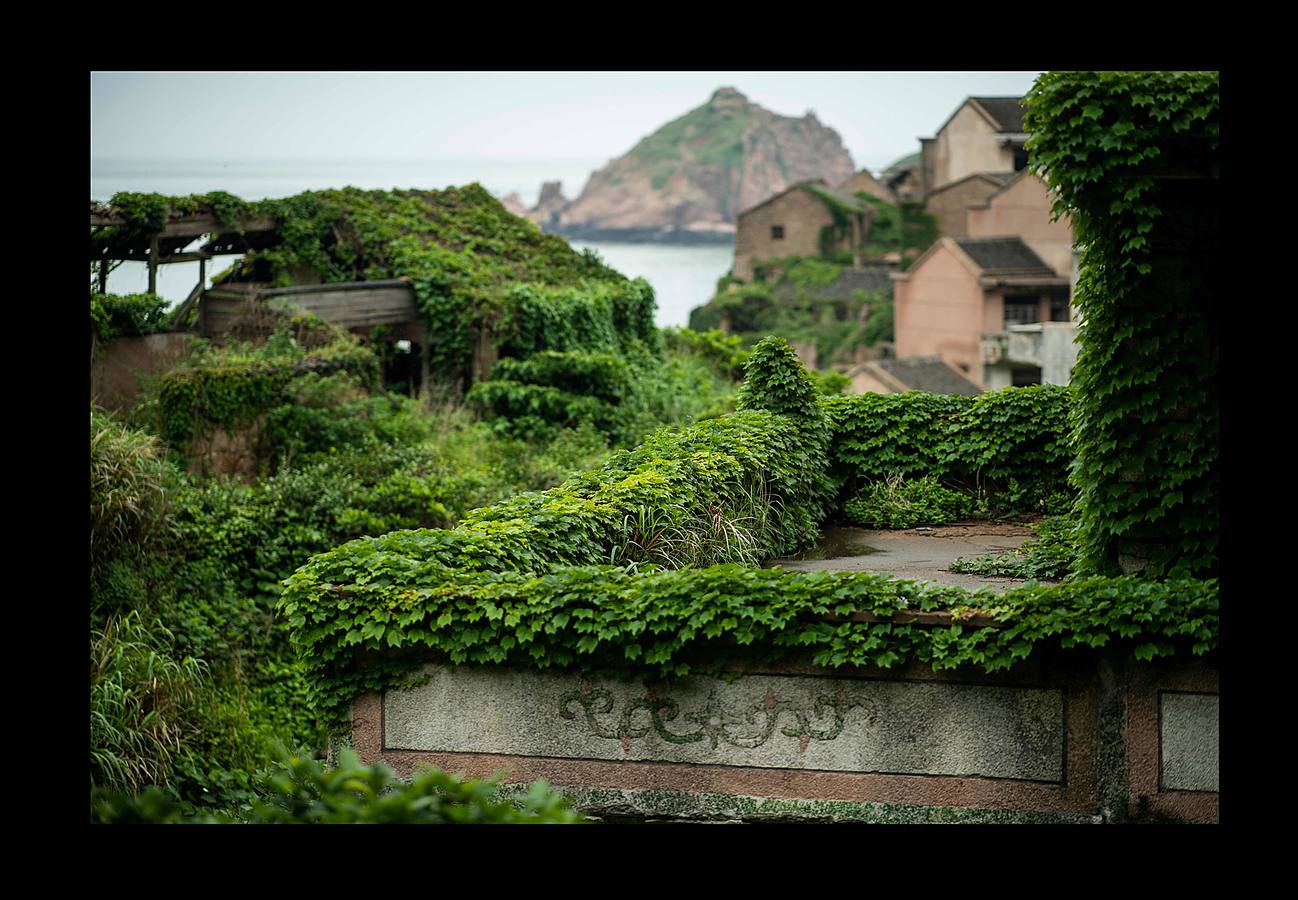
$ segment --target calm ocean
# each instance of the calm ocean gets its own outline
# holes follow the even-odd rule
[[[513,160],[446,160],[414,161],[355,161],[195,160],[189,161],[93,160],[91,167],[91,199],[105,201],[119,191],[150,192],[177,195],[223,190],[249,200],[289,196],[308,190],[354,186],[368,189],[435,188],[479,182],[499,197],[516,191],[527,206],[536,203],[542,181],[561,180],[566,196],[576,197],[590,173],[605,163],[601,160],[535,161]],[[630,277],[643,277],[654,287],[658,305],[656,320],[660,326],[686,325],[690,310],[710,299],[717,281],[731,266],[733,251],[729,245],[680,246],[656,244],[573,242],[575,250],[592,249],[614,268]],[[198,278],[198,263],[179,263],[160,267],[158,293],[175,303],[185,299]],[[108,289],[118,294],[147,290],[147,269],[143,263],[125,263],[112,272]],[[228,256],[209,267],[209,276],[218,273],[237,258]]]

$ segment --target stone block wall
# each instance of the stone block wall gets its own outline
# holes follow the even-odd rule
[[[643,678],[633,671],[539,672],[489,667],[426,665],[419,686],[357,697],[353,705],[351,744],[365,762],[382,760],[406,777],[429,764],[467,776],[486,777],[504,770],[506,783],[524,784],[543,777],[594,815],[723,820],[994,821],[1101,822],[1135,818],[1203,822],[1217,818],[1217,679],[1215,665],[1202,660],[1136,663],[1115,655],[1059,651],[997,675],[969,671],[937,674],[918,664],[894,670],[823,670],[806,663],[747,667],[724,678],[696,675],[666,683]]]

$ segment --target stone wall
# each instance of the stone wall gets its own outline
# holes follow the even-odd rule
[[[795,189],[739,216],[737,227],[733,275],[745,281],[752,280],[754,263],[764,259],[793,256],[821,257],[821,230],[833,225],[835,220],[823,201],[805,190]],[[782,227],[784,236],[780,239],[772,238],[772,227]]]
[[[352,746],[366,763],[381,760],[406,777],[429,764],[467,776],[482,777],[504,770],[506,783],[523,784],[543,777],[592,812],[651,817],[755,820],[776,818],[887,821],[1118,821],[1133,818],[1215,821],[1217,816],[1217,669],[1205,660],[1137,663],[1119,654],[1054,651],[995,676],[972,670],[938,674],[918,664],[895,670],[824,670],[803,662],[738,669],[725,678],[699,675],[662,683],[630,671],[562,672],[429,664],[418,686],[358,697],[352,707]]]
[[[193,340],[191,336],[181,333],[161,333],[140,337],[119,337],[102,347],[92,349],[91,372],[91,403],[116,412],[129,411],[142,391],[142,378],[160,375],[174,367],[190,353]]]

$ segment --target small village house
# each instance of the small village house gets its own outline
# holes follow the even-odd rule
[[[925,195],[974,173],[1012,173],[1027,168],[1027,152],[1024,145],[1028,136],[1023,130],[1023,106],[1021,97],[968,97],[938,130],[933,138],[921,138],[921,176]]]
[[[968,234],[968,208],[984,202],[1003,187],[1016,174],[1011,172],[999,173],[984,173],[980,172],[967,175],[929,193],[924,204],[925,212],[934,217],[940,236],[960,237]]]
[[[1061,329],[1051,328],[1050,347],[1072,348],[1075,329],[1071,322],[1069,299],[1070,280],[1050,267],[1018,236],[984,237],[941,237],[907,272],[894,274],[895,333],[897,357],[940,356],[985,389],[1040,383],[1067,383],[1073,359],[1044,359],[1020,353],[1017,361],[1008,355],[1010,331],[1018,326],[1037,326],[1037,331],[1046,333],[1039,323],[1060,323]]]
[[[895,206],[899,204],[898,198],[894,191],[885,184],[876,178],[866,169],[862,169],[838,186],[838,192],[850,196],[854,196],[859,193],[864,193]]]
[[[873,211],[861,200],[829,186],[820,179],[797,184],[739,214],[737,220],[733,276],[748,282],[754,277],[754,264],[760,260],[787,257],[822,257],[845,251],[852,253],[853,265],[858,268],[862,265],[861,249],[866,241]]]

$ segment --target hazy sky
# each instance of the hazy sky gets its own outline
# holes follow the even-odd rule
[[[641,73],[148,73],[98,72],[91,75],[91,160],[396,160],[447,159],[608,160],[620,155],[660,125],[704,103],[718,86],[733,86],[764,107],[781,114],[801,116],[809,109],[841,136],[857,167],[879,168],[918,149],[918,137],[931,136],[967,95],[1022,95],[1039,73],[781,73],[763,72]]]

